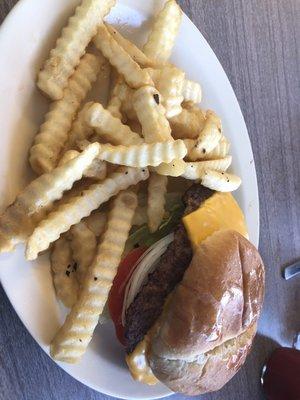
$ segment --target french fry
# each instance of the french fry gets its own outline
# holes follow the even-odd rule
[[[189,80],[186,79],[183,84],[182,89],[182,95],[184,99],[185,102],[190,102],[194,104],[199,104],[202,100],[202,89],[200,84],[196,82]]]
[[[111,113],[104,109],[102,105],[98,103],[94,103],[87,111],[86,116],[86,120],[89,125],[95,129],[97,134],[104,139],[111,143],[115,145],[120,145],[129,146],[135,144],[139,144],[143,143],[142,138],[136,133],[131,131],[131,130],[128,126],[123,124],[118,118],[113,117]]]
[[[184,160],[176,159],[169,163],[163,163],[157,167],[150,169],[160,175],[175,177],[181,176],[185,171],[186,169],[186,164]]]
[[[113,96],[110,101],[108,105],[107,109],[111,114],[112,116],[121,120],[123,118],[121,110],[122,106],[122,102],[118,96]]]
[[[133,120],[137,120],[137,115],[133,105],[133,96],[135,92],[135,91],[128,86],[124,81],[123,83],[119,85],[119,88],[118,95],[122,103],[121,110],[124,115],[129,119]]]
[[[36,228],[28,241],[26,251],[26,259],[31,260],[36,259],[39,253],[47,249],[49,245],[58,239],[62,233],[67,232],[71,226],[75,225],[88,216],[101,205],[117,194],[122,190],[126,189],[130,186],[134,185],[143,180],[147,180],[149,176],[148,169],[120,168],[118,171],[112,174],[104,181],[93,185],[87,190],[81,193],[81,195],[73,198],[68,202],[59,207],[53,212],[48,215],[47,219],[43,220]]]
[[[185,81],[185,73],[181,70],[171,65],[163,67],[159,70],[155,70],[155,74],[151,75],[157,89],[162,96],[162,103],[166,110],[166,117],[171,118],[181,113],[182,109],[181,103],[183,102],[184,98],[182,94],[183,90],[183,86]]]
[[[186,162],[186,167],[185,171],[182,175],[185,179],[196,180],[203,179],[203,174],[204,176],[205,171],[210,170],[220,171],[222,172],[227,171],[227,170],[230,166],[232,162],[232,156],[227,156],[222,159],[193,162]]]
[[[86,169],[83,176],[87,178],[95,179],[98,180],[104,180],[107,174],[107,163],[96,158],[91,164],[88,169]],[[59,162],[58,166],[64,165],[67,162],[75,158],[80,154],[78,151],[74,150],[68,150],[62,157],[60,161]]]
[[[90,230],[85,222],[81,222],[71,228],[71,242],[70,242],[74,260],[77,264],[77,268],[76,273],[78,277],[78,282],[82,285],[88,269],[91,265],[94,258],[96,254],[97,242],[95,234]]]
[[[148,224],[150,232],[155,232],[161,224],[165,211],[165,206],[168,181],[167,176],[159,175],[153,172],[150,176],[148,187],[148,208],[147,212],[148,218]]]
[[[79,108],[81,103],[86,96],[87,92],[91,89],[91,84],[95,81],[100,68],[100,62],[98,58],[91,54],[86,54],[82,59],[78,67],[69,81],[68,85],[64,91],[63,98],[55,102],[50,106],[50,110],[45,117],[45,121],[41,127],[39,132],[35,138],[33,146],[30,151],[30,163],[34,171],[38,174],[48,173],[54,169],[57,165],[59,156],[68,138],[68,134],[71,128],[73,120]]]
[[[122,109],[122,100],[120,96],[120,91],[122,87],[125,83],[123,77],[121,77],[116,70],[113,76],[113,81],[111,85],[111,91],[107,107],[107,109],[115,118],[119,118],[122,122],[123,117],[121,107]]]
[[[181,22],[182,16],[182,12],[179,6],[175,0],[170,0],[166,2],[166,3],[162,11],[158,15],[156,19],[152,30],[149,35],[148,40],[143,49],[144,53],[150,58],[154,60],[158,61],[162,63],[166,62],[170,58],[175,41],[176,37],[178,33]]]
[[[172,140],[170,125],[166,117],[166,111],[161,102],[161,94],[153,87],[149,86],[145,86],[136,91],[133,97],[133,104],[139,120],[142,126],[142,132],[146,143],[160,142]]]
[[[94,211],[90,216],[84,219],[84,221],[87,225],[88,227],[95,235],[98,238],[103,234],[106,228],[107,222],[107,216],[105,212],[99,211]]]
[[[122,121],[123,116],[121,111],[122,107],[122,102],[119,96],[118,95],[118,89],[119,85],[117,85],[114,89],[112,93],[112,96],[109,102],[107,107],[107,111],[109,111],[113,117],[120,119]]]
[[[105,305],[122,256],[132,223],[132,219],[137,205],[137,195],[130,191],[119,194],[114,202],[112,210],[109,215],[107,228],[102,241],[98,248],[96,257],[92,265],[89,269],[81,291],[78,300],[67,317],[65,322],[52,341],[50,351],[53,358],[57,360],[69,363],[78,363],[85,352],[92,338],[93,334]]]
[[[223,192],[231,192],[237,190],[240,186],[242,182],[240,177],[228,173],[211,170],[206,170],[202,178],[201,183],[204,186],[216,191]]]
[[[56,47],[50,52],[50,55],[39,75],[38,80],[38,87],[53,100],[61,100],[64,96],[64,90],[68,85],[68,81],[79,63],[81,58],[84,54],[88,44],[96,33],[99,25],[104,16],[108,14],[110,10],[115,4],[117,0],[83,0],[80,6],[76,8],[75,14],[69,19],[67,27],[64,28],[61,36],[56,43]]]
[[[189,159],[193,161],[201,159],[201,157],[207,153],[209,153],[215,149],[222,137],[222,128],[220,120],[214,112],[208,111],[206,115],[206,122],[204,127],[202,131],[199,135],[196,141],[194,148],[189,151]]]
[[[94,37],[93,41],[95,45],[101,52],[117,70],[121,76],[123,76],[127,84],[131,87],[136,89],[141,87],[145,85],[153,84],[153,83],[147,71],[143,70],[138,64],[117,42],[114,38],[109,32],[105,25],[101,24],[98,29],[98,34]]]
[[[229,153],[230,147],[230,143],[228,139],[223,135],[222,136],[218,144],[215,149],[214,149],[210,152],[202,156],[202,159],[211,160],[220,159],[226,157]]]
[[[84,172],[96,157],[99,151],[99,144],[92,144],[74,159],[70,161],[63,166],[55,169],[50,173],[41,176],[28,185],[21,194],[19,194],[13,204],[7,208],[0,218],[0,252],[12,251],[16,244],[24,242],[32,232],[37,221],[39,221],[39,213],[52,204],[55,200],[59,200],[62,197],[63,193],[71,188],[74,182],[81,179]]]
[[[75,150],[69,150],[65,152],[61,158],[58,164],[58,167],[65,165],[68,162],[72,160],[77,157],[80,153],[79,151]]]
[[[50,257],[54,288],[58,299],[68,308],[72,308],[75,303],[77,299],[79,287],[76,275],[77,274],[72,256],[72,252],[69,243],[65,237],[61,237],[54,245]]]
[[[105,179],[107,175],[107,163],[99,159],[95,159],[89,168],[85,171],[84,176],[84,177],[101,181]]]
[[[170,123],[172,130],[172,136],[176,139],[196,139],[205,126],[206,118],[205,113],[200,109],[195,110],[195,109],[190,110],[184,108],[180,114],[170,119]]]
[[[140,66],[145,68],[155,66],[156,64],[154,61],[149,58],[133,43],[127,39],[122,36],[116,28],[108,24],[105,24],[106,27],[111,35],[120,46],[130,55],[132,59],[140,65]]]
[[[135,226],[141,226],[147,223],[148,219],[147,212],[147,207],[138,206],[136,210],[133,218],[132,225]]]
[[[87,102],[78,114],[73,124],[70,132],[69,137],[65,146],[65,151],[75,149],[77,148],[77,142],[88,139],[92,136],[93,132],[93,128],[89,127],[85,119],[85,115],[87,111],[91,106],[94,102]]]
[[[150,144],[144,143],[140,145],[133,145],[129,147],[123,146],[114,146],[107,144],[102,145],[98,155],[98,158],[113,164],[141,168],[149,166],[156,167],[163,163],[169,163],[175,159],[183,159],[187,153],[186,147],[183,140],[178,140],[176,141],[170,141]]]

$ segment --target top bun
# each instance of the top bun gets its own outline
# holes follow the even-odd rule
[[[150,351],[148,357],[154,375],[175,392],[181,392],[191,395],[196,395],[220,389],[224,384],[228,382],[243,364],[251,346],[262,305],[264,293],[264,266],[258,251],[249,241],[235,231],[228,230],[217,232],[204,241],[196,250],[191,264],[186,272],[182,281],[168,299],[165,309],[156,326],[155,333],[152,338]]]

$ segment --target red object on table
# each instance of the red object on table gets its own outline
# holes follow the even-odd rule
[[[295,349],[287,348],[277,348],[272,354],[264,368],[262,380],[264,391],[268,400],[300,400],[300,351]]]

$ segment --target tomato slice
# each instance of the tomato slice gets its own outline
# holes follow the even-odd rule
[[[132,250],[121,262],[118,269],[118,272],[113,282],[113,285],[110,292],[108,300],[108,304],[110,315],[114,323],[117,337],[122,344],[125,345],[124,328],[122,322],[122,311],[126,288],[130,278],[135,269],[137,262],[147,249],[139,247],[139,248]]]

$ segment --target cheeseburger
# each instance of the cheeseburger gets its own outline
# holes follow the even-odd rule
[[[191,395],[196,395],[218,390],[230,380],[242,366],[250,350],[256,331],[264,294],[264,266],[258,251],[248,240],[248,235],[243,213],[231,194],[214,192],[200,185],[194,185],[184,195],[182,213],[179,208],[171,213],[181,217],[172,220],[172,215],[156,236],[152,240],[154,244],[145,239],[145,234],[139,241],[137,232],[133,236],[136,240],[120,267],[109,297],[109,310],[115,325],[118,338],[125,345],[127,354],[126,360],[133,378],[146,384],[155,384],[160,381],[173,391]]]

